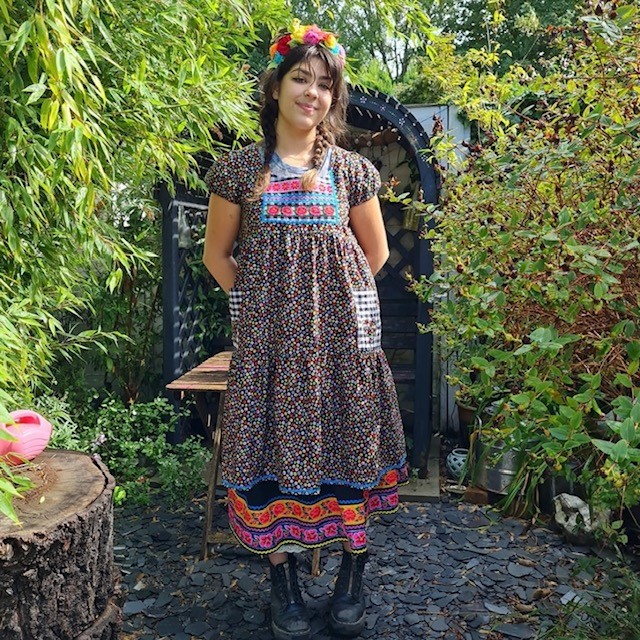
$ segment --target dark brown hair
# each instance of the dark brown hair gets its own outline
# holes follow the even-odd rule
[[[332,104],[324,120],[318,125],[314,149],[312,168],[305,172],[301,179],[303,190],[311,190],[315,185],[316,177],[328,148],[339,140],[346,130],[346,112],[348,104],[348,92],[343,75],[343,65],[339,58],[321,46],[298,45],[289,52],[275,69],[269,69],[262,78],[262,106],[260,112],[260,122],[264,139],[264,157],[263,174],[257,181],[253,198],[259,198],[269,184],[270,176],[270,164],[276,145],[276,121],[278,114],[278,102],[273,97],[274,91],[287,73],[295,66],[308,60],[313,57],[318,57],[326,66],[332,85]]]

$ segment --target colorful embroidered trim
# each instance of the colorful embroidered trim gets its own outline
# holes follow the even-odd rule
[[[284,59],[289,52],[298,45],[322,46],[330,52],[338,57],[343,66],[346,58],[345,49],[338,43],[335,34],[322,30],[316,25],[302,25],[299,20],[293,20],[291,27],[290,32],[279,37],[271,46],[269,52],[271,60],[267,68],[276,68]]]
[[[306,548],[314,548],[324,546],[339,540],[348,540],[356,553],[365,551],[367,546],[366,524],[370,515],[396,512],[398,505],[398,486],[408,482],[407,466],[388,471],[377,486],[363,491],[362,501],[341,503],[333,496],[322,496],[306,501],[292,497],[276,498],[262,508],[251,508],[241,494],[230,488],[228,494],[228,511],[231,530],[242,546],[256,553],[268,554],[287,544],[294,543]]]
[[[333,173],[330,169],[326,178],[318,178],[315,188],[311,191],[302,190],[300,179],[275,180],[270,183],[262,197],[261,216],[261,222],[267,222],[293,224],[336,224],[340,223],[339,214],[339,206],[334,187]]]

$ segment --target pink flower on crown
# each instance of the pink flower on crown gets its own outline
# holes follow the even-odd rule
[[[290,206],[286,205],[282,207],[282,215],[286,216],[288,217],[293,215],[293,208]]]
[[[303,39],[303,43],[309,45],[317,45],[322,42],[327,38],[329,34],[321,29],[315,25],[310,25],[304,34]]]

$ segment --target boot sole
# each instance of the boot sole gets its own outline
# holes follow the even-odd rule
[[[331,628],[336,634],[348,637],[354,637],[359,635],[365,627],[365,613],[361,619],[353,623],[346,623],[338,622],[330,613],[329,622]]]
[[[308,632],[302,633],[297,632],[295,633],[288,632],[282,629],[277,626],[272,622],[271,626],[272,630],[275,640],[309,640],[311,631],[310,628]]]

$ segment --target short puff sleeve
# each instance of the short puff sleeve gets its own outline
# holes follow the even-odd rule
[[[381,186],[381,180],[379,172],[371,162],[366,158],[355,152],[350,152],[348,161],[349,189],[349,204],[351,208],[369,200],[378,194]]]
[[[239,165],[233,151],[219,158],[209,169],[204,177],[204,181],[208,188],[210,193],[217,195],[235,204],[241,204],[244,196],[244,192],[246,188]]]

